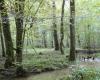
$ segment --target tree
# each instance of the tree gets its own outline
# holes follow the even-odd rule
[[[0,33],[1,41],[2,53],[2,57],[5,57],[6,56],[4,44],[4,41],[2,29],[1,20],[0,23]]]
[[[4,0],[0,0],[0,8],[1,14],[0,12],[1,16],[2,24],[4,37],[6,50],[6,57],[5,66],[3,67],[7,68],[11,67],[13,63],[14,59],[13,45],[13,42],[12,41],[10,27],[9,20],[6,7],[5,6]]]
[[[46,36],[46,30],[44,30],[42,31],[43,39],[43,44],[46,49],[47,47],[47,39],[46,41],[47,37],[46,39],[47,34]]]
[[[70,61],[74,61],[75,59],[75,0],[70,0],[70,55],[69,59]]]
[[[17,66],[16,73],[17,76],[23,76],[25,73],[26,72],[23,68],[22,64],[22,60],[23,46],[24,41],[23,38],[24,40],[23,36],[24,32],[23,28],[24,30],[23,26],[24,14],[24,4],[25,0],[15,0],[15,9],[16,15],[15,19],[16,27],[16,61],[17,61],[19,65]]]
[[[60,33],[61,37],[60,46],[60,50],[63,55],[64,53],[63,49],[63,45],[64,33],[63,22],[64,14],[64,10],[65,0],[63,0],[62,7],[61,20],[61,24]]]
[[[94,45],[90,42],[92,42],[91,37],[91,26],[89,25],[88,24],[87,29],[85,35],[85,44],[86,44],[85,48],[89,50],[87,51],[90,51],[92,46],[90,45]]]
[[[15,19],[16,25],[16,59],[17,57],[16,61],[18,62],[22,62],[22,58],[23,44],[23,25],[24,11],[24,4],[25,0],[15,0],[15,9],[16,15]]]
[[[54,38],[55,50],[59,50],[59,45],[57,32],[57,31],[56,18],[56,12],[55,14],[56,8],[55,1],[53,1],[53,27],[54,31],[53,34]]]

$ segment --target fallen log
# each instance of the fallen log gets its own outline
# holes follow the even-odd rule
[[[92,50],[84,49],[79,50],[81,49],[76,49],[76,53],[88,53],[92,54],[95,53],[100,53],[100,50],[96,50],[90,49]]]

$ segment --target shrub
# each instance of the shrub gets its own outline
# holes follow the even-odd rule
[[[98,70],[91,68],[78,68],[80,69],[73,70],[72,74],[66,78],[60,79],[63,80],[100,80],[100,70]]]

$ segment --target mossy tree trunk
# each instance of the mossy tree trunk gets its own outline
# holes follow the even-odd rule
[[[25,0],[15,0],[15,9],[16,15],[15,19],[16,25],[16,61],[18,62],[22,62],[22,58],[23,46],[23,25],[24,11],[24,4]]]
[[[71,61],[75,61],[75,0],[70,0],[70,55],[69,60]]]
[[[17,66],[16,73],[17,76],[21,76],[25,75],[25,70],[23,69],[22,62],[22,55],[23,51],[24,37],[25,37],[24,34],[23,22],[24,20],[24,4],[25,0],[15,0],[15,9],[16,15],[15,19],[16,27],[16,60],[18,64]]]
[[[7,68],[11,67],[14,60],[14,56],[13,47],[13,42],[12,41],[10,27],[9,20],[6,7],[5,6],[4,0],[0,0],[0,6],[1,16],[3,31],[4,36],[6,51],[6,55],[5,68]]]

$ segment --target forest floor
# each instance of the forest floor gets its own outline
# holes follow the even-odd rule
[[[34,68],[41,72],[45,71],[43,72],[45,72],[47,68],[47,71],[51,70],[60,69],[64,68],[68,66],[68,58],[66,58],[66,55],[69,55],[67,54],[63,55],[59,52],[61,51],[55,51],[52,49],[38,49],[36,50],[39,52],[35,53],[30,50],[29,50],[28,54],[23,54],[23,62],[24,68],[27,68],[28,70],[28,71],[33,69]]]
[[[23,78],[16,78],[16,80],[59,80],[60,78],[68,76],[71,72],[72,66],[74,65],[69,64],[68,61],[68,56],[66,59],[66,56],[68,52],[67,51],[65,55],[61,55],[60,51],[55,51],[52,49],[36,49],[37,53],[33,52],[35,51],[30,49],[26,51],[25,51],[23,55],[23,65],[25,69],[32,73],[34,73],[34,72],[39,73],[34,75],[32,74],[30,76]],[[91,58],[90,60],[82,61],[77,60],[77,63],[73,66],[87,67],[96,68],[100,68],[100,59],[98,58],[97,58],[93,61]]]
[[[35,75],[32,75],[28,77],[24,78],[18,78],[14,80],[59,80],[64,77],[66,77],[71,74],[71,66],[73,65],[69,66],[68,68],[63,69],[50,72],[47,72]],[[96,59],[95,61],[90,60],[90,61],[83,62],[83,61],[80,62],[75,66],[80,67],[78,66],[82,67],[95,68],[100,68],[100,61],[99,63]]]
[[[26,78],[18,78],[15,80],[59,80],[60,78],[68,76],[70,73],[71,75],[71,68],[72,70],[71,66],[73,65],[69,65],[68,60],[67,58],[66,60],[66,55],[68,55],[68,52],[65,53],[65,55],[60,55],[62,54],[58,51],[54,51],[53,49],[49,50],[51,49],[47,50],[49,49],[44,50],[46,49],[40,49],[42,50],[37,50],[39,54],[39,52],[41,52],[44,54],[38,55],[40,54],[36,55],[35,54],[33,55],[35,60],[36,60],[34,64],[34,62],[27,62],[28,61],[26,57],[25,59],[26,54],[24,57],[25,60],[24,61],[30,64],[30,65],[33,64],[42,66],[42,68],[45,67],[49,67],[47,66],[52,67],[60,68],[58,67],[62,66],[66,65],[67,66],[68,64],[68,67],[65,67],[64,69],[52,71],[50,72],[46,72],[35,75],[32,75]],[[77,62],[76,66],[79,67],[77,66],[83,67],[100,68],[100,59],[98,58],[97,58],[93,61],[92,59],[88,60],[84,61],[86,62],[77,60]],[[34,60],[30,58],[33,56],[31,56],[30,55],[29,60],[32,61]],[[31,52],[30,54],[32,55]],[[26,64],[25,66],[27,66]],[[40,64],[41,62],[41,65]]]
[[[60,70],[61,69],[69,67],[68,66],[68,58],[66,58],[66,55],[61,55],[60,51],[55,51],[52,49],[36,49],[37,53],[36,51],[35,53],[33,49],[29,49],[26,51],[24,51],[23,58],[23,63],[22,63],[25,70],[30,74],[30,73],[36,75],[36,74],[40,74],[42,72],[48,72],[56,70]],[[1,60],[2,64],[0,64],[0,69],[3,68],[4,62],[5,61]],[[3,72],[3,74],[8,76],[9,75],[8,72],[9,74],[8,70],[6,71],[4,70],[6,73]]]

